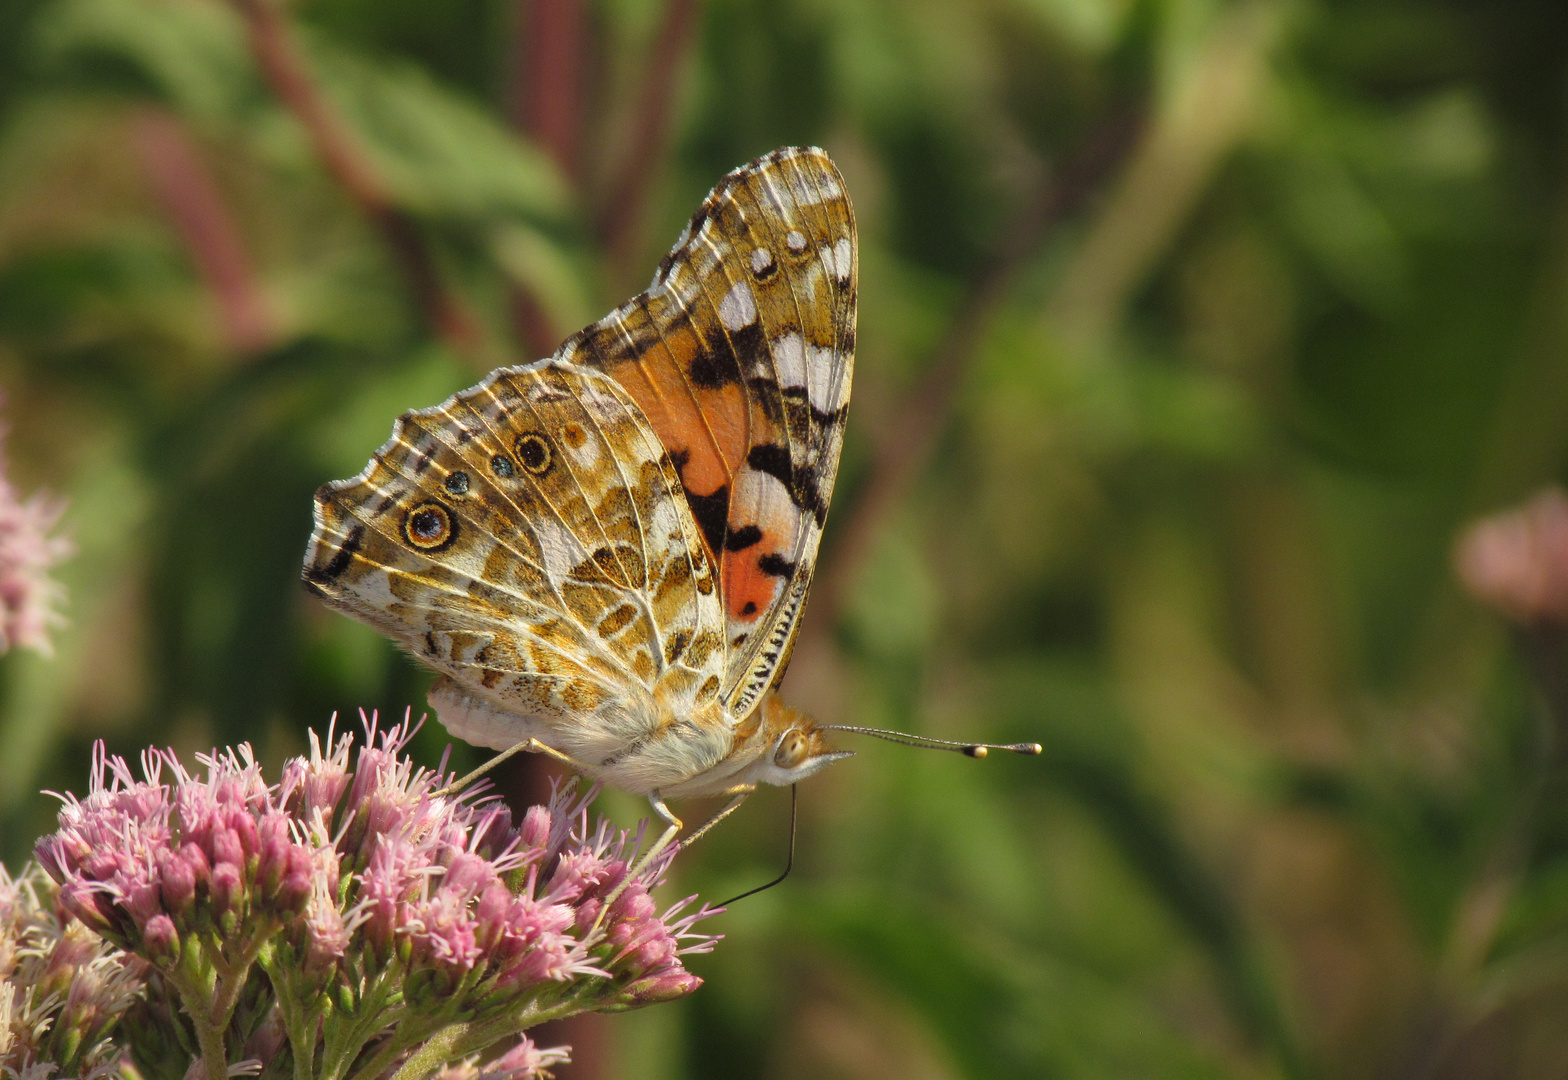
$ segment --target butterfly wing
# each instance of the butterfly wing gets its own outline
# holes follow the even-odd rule
[[[431,694],[446,727],[468,741],[500,748],[532,735],[585,762],[607,761],[659,723],[653,694],[684,690],[692,703],[716,699],[724,667],[724,621],[712,563],[683,499],[675,465],[627,393],[601,373],[545,362],[499,371],[437,407],[405,414],[361,475],[320,488],[303,577],[328,604],[377,628],[450,677]]]
[[[568,340],[555,355],[565,363],[607,372],[634,398],[676,464],[685,497],[718,566],[729,656],[721,692],[732,717],[743,718],[783,671],[807,591],[836,473],[850,392],[854,348],[858,254],[854,219],[841,177],[824,151],[791,147],[768,155],[724,177],[707,197],[645,292]]]

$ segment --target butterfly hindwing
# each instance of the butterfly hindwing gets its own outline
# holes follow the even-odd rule
[[[727,660],[722,692],[732,718],[742,719],[777,676],[786,660],[812,571],[837,467],[852,377],[858,252],[853,216],[839,173],[822,150],[792,148],[775,152],[726,176],[706,199],[644,293],[567,341],[556,355],[564,363],[601,370],[615,378],[636,401],[676,465],[688,505],[717,568],[725,612]]]
[[[654,693],[713,699],[724,668],[724,622],[713,565],[687,509],[674,463],[625,391],[605,375],[556,363],[502,370],[434,408],[407,413],[359,477],[326,485],[316,495],[316,528],[306,558],[306,581],[331,604],[390,635],[453,680],[431,695],[449,729],[471,741],[501,747],[543,730],[557,746],[586,760],[600,761],[646,733],[634,729],[657,712],[648,703]],[[462,699],[464,708],[442,709],[441,702]]]

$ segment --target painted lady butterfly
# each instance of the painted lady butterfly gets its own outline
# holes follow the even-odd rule
[[[503,749],[532,738],[595,779],[647,796],[669,822],[661,797],[748,792],[760,782],[790,784],[840,757],[813,721],[784,705],[773,691],[791,653],[832,491],[850,395],[856,315],[857,242],[851,206],[836,167],[821,149],[780,149],[723,177],[703,203],[645,292],[569,339],[546,361],[501,369],[435,408],[406,413],[360,475],[319,488],[303,578],[329,605],[382,631],[442,673],[429,698],[444,726],[470,743]]]
[[[665,846],[680,826],[663,797],[731,794],[730,812],[759,783],[790,785],[840,757],[815,721],[784,705],[773,690],[790,657],[832,491],[850,395],[856,320],[857,242],[852,210],[839,172],[821,149],[785,148],[731,172],[708,195],[643,294],[567,340],[548,360],[495,372],[437,407],[404,414],[361,475],[320,488],[303,577],[309,588],[337,609],[382,631],[440,672],[429,698],[444,726],[472,744],[548,752],[596,779],[648,797],[669,828],[653,850]],[[977,745],[947,744],[981,756]]]

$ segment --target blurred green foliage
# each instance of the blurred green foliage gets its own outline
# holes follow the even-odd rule
[[[731,167],[786,142],[824,144],[846,173],[863,241],[856,408],[818,580],[843,567],[844,589],[812,607],[786,692],[820,717],[960,738],[1040,739],[1045,758],[974,762],[875,744],[806,786],[796,876],[729,913],[695,998],[607,1023],[608,1075],[631,1077],[1561,1077],[1568,1061],[1568,789],[1548,717],[1500,622],[1460,597],[1448,567],[1456,529],[1564,474],[1568,447],[1568,8],[1553,0],[678,0],[299,0],[285,13],[309,76],[438,282],[470,321],[466,337],[432,318],[380,220],[345,188],[257,62],[242,7],[215,0],[0,0],[0,373],[13,475],[69,496],[79,555],[64,568],[72,621],[53,660],[16,652],[0,661],[0,854],[14,867],[53,818],[40,788],[82,789],[88,743],[195,748],[250,739],[274,763],[335,711],[421,709],[428,675],[370,631],[317,607],[295,585],[317,484],[357,472],[401,410],[433,404],[500,362],[529,359],[638,288],[708,186]],[[716,898],[766,880],[783,860],[788,806],[764,795],[682,860],[679,884]],[[565,84],[527,80],[549,40],[544,8],[581,18]],[[919,455],[928,429],[935,446],[889,514],[863,513],[902,448]],[[956,375],[933,409],[905,407],[941,363]],[[573,126],[567,144],[535,118],[552,92]],[[1057,199],[1039,237],[1026,224],[1041,190]],[[432,763],[445,741],[433,723],[421,736]]]

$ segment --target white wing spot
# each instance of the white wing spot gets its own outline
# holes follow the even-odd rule
[[[792,229],[786,236],[786,243],[790,251],[798,255],[805,250],[807,243],[806,237],[801,232]]]
[[[837,399],[841,392],[835,384],[844,380],[832,378],[838,366],[834,351],[831,347],[815,348],[809,349],[807,361],[809,370],[814,374],[809,385],[809,400],[814,407],[823,413],[832,412],[843,403]]]
[[[804,176],[794,173],[788,173],[785,181],[795,202],[802,205],[816,205],[842,197],[843,192],[836,180],[826,175],[818,173],[815,183],[808,181]]]
[[[807,385],[807,352],[805,342],[799,333],[790,333],[771,342],[771,350],[776,370],[776,377],[780,386],[789,387],[801,387]]]
[[[600,460],[600,446],[597,440],[592,438],[584,438],[582,442],[574,448],[568,445],[567,452],[569,457],[576,463],[585,469],[592,470],[598,467]]]
[[[841,282],[847,283],[850,279],[853,267],[852,262],[853,253],[851,243],[848,237],[841,237],[834,246],[834,260],[833,265],[836,276]]]
[[[766,273],[773,264],[773,258],[770,251],[765,248],[759,247],[752,252],[750,263],[753,274],[760,277]]]
[[[748,284],[743,281],[735,284],[719,304],[719,315],[722,323],[728,330],[737,331],[754,322],[758,316],[754,298]]]

